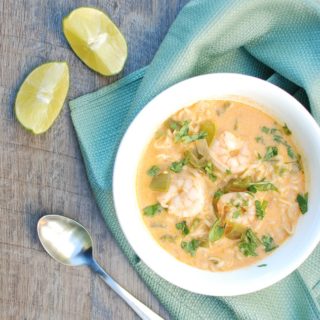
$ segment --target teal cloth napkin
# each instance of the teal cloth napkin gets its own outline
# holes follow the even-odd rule
[[[135,72],[115,83],[96,92],[81,97],[70,102],[72,119],[79,141],[88,176],[94,195],[109,229],[134,268],[174,319],[299,319],[320,319],[319,305],[320,297],[320,248],[316,249],[312,255],[299,269],[277,284],[256,293],[234,297],[212,297],[192,293],[174,286],[153,273],[135,254],[126,240],[118,223],[113,205],[112,192],[112,172],[115,156],[119,142],[125,130],[136,114],[157,94],[177,82],[196,75],[215,72],[233,72],[247,74],[265,79],[283,88],[300,100],[312,113],[316,120],[320,122],[320,1],[307,0],[195,0],[190,2],[184,7],[169,31],[150,66]]]

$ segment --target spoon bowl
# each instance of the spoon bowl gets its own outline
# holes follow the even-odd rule
[[[37,229],[39,238],[41,243],[51,257],[63,264],[73,266],[85,265],[89,263],[92,256],[92,240],[90,235],[86,229],[79,223],[69,218],[58,215],[48,215],[41,218],[38,222]]]
[[[93,251],[92,238],[86,229],[79,223],[69,218],[59,215],[46,215],[39,219],[37,226],[38,235],[41,243],[49,255],[57,261],[65,265],[72,266],[76,266],[87,265],[104,280],[104,282],[118,294],[142,319],[149,320],[153,319],[158,320],[163,319],[155,313],[141,302],[134,297],[117,283],[96,261],[93,257],[92,253]]]

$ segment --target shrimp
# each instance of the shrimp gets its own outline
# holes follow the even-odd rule
[[[252,227],[257,224],[256,213],[254,201],[252,196],[245,192],[233,192],[222,195],[217,204],[218,213],[221,219],[227,222],[240,224],[244,226]]]
[[[192,217],[197,215],[201,212],[204,207],[205,203],[205,183],[201,175],[194,170],[187,168],[189,169],[184,169],[181,173],[175,174],[172,179],[171,184],[168,191],[164,194],[158,196],[158,200],[161,206],[168,209],[168,213],[180,217]]]
[[[248,167],[251,161],[251,154],[248,147],[247,143],[236,137],[235,135],[228,131],[224,131],[215,141],[209,151],[213,161],[217,168],[225,172],[225,171],[229,170],[233,173],[239,173],[245,171]]]

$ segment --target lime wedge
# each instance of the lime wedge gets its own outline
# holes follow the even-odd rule
[[[67,63],[63,62],[50,62],[42,65],[33,70],[24,81],[20,88],[16,97],[15,108],[15,113],[18,120],[25,128],[31,131],[35,134],[43,133],[49,129],[59,114],[67,94],[69,86],[69,71]]]
[[[66,17],[63,20],[63,32],[69,44],[78,57],[90,68],[103,75],[113,75],[118,73],[122,70],[127,58],[127,46],[125,38],[109,17],[101,11],[93,8],[82,7],[74,10]]]

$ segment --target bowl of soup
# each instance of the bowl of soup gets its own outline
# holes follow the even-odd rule
[[[253,292],[264,288],[282,279],[296,269],[310,254],[320,240],[320,206],[317,183],[320,179],[320,129],[308,111],[293,97],[281,89],[263,80],[239,74],[208,74],[185,80],[165,90],[146,105],[130,125],[121,142],[115,162],[113,181],[113,196],[118,219],[125,236],[140,259],[159,275],[174,284],[187,290],[201,294],[230,296]]]

